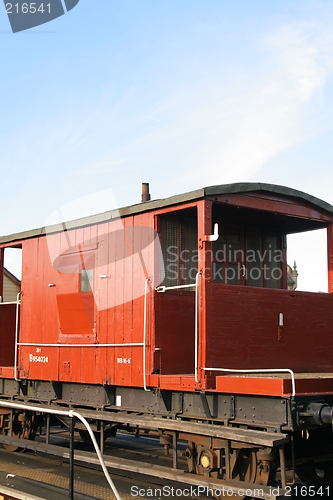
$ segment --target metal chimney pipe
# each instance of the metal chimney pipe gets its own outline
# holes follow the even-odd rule
[[[142,191],[141,202],[145,202],[150,200],[151,199],[149,191],[149,183],[142,183]]]

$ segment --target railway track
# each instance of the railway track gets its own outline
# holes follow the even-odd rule
[[[194,475],[186,475],[186,459],[181,455],[182,449],[179,445],[178,471],[172,471],[173,456],[165,454],[165,449],[156,438],[144,436],[137,437],[119,433],[117,437],[107,439],[104,448],[104,458],[119,492],[123,499],[148,498],[164,499],[168,497],[184,498],[190,496],[194,498],[207,498],[207,491],[200,490],[205,483],[204,478]],[[25,500],[21,495],[27,494],[41,498],[56,500],[68,499],[69,476],[68,457],[68,432],[58,428],[58,432],[52,434],[52,444],[47,445],[39,440],[39,436],[25,453],[13,453],[0,448],[0,484],[12,493],[19,492],[19,496],[11,495],[9,500]],[[84,500],[95,498],[103,500],[114,498],[90,445],[82,441],[76,432],[75,439],[75,459],[74,482],[75,499]],[[306,498],[311,497],[301,493],[302,482],[297,481],[297,497]],[[137,471],[126,469],[126,465],[130,462],[137,462]],[[0,500],[7,499],[5,491],[0,491]],[[324,491],[322,496],[310,496],[315,499],[329,497]],[[33,450],[42,452],[35,454]],[[225,497],[229,496],[226,492]]]
[[[22,454],[12,453],[0,448],[0,482],[5,488],[31,494],[40,498],[59,500],[68,499],[69,473],[68,459],[54,455],[33,452],[29,450]],[[96,463],[89,463],[76,460],[74,476],[74,483],[75,499],[86,500],[93,498],[104,500],[114,498],[102,472]],[[184,488],[184,484],[179,484],[160,477],[154,477],[147,480],[140,474],[112,470],[112,477],[123,500],[132,499],[136,496],[143,498],[152,498],[141,492],[160,490],[170,491],[172,497],[172,487],[176,493],[177,489]],[[143,458],[147,459],[149,452],[143,450],[143,445],[135,440],[130,444],[130,440],[123,439],[117,452],[117,460],[122,455],[135,453],[139,465]],[[150,457],[153,464],[158,462],[159,450],[155,448],[151,450]],[[111,446],[107,446],[105,452],[105,459],[117,450],[112,442]],[[56,439],[58,447],[63,446],[65,451],[66,440],[58,435]],[[81,453],[90,453],[83,450],[89,446],[77,440],[76,447],[82,448]],[[165,462],[169,462],[169,457],[165,457]],[[199,499],[207,497],[198,495]],[[10,499],[18,498],[13,495]]]

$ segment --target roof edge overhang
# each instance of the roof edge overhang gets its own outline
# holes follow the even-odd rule
[[[99,214],[81,218],[70,221],[0,237],[0,245],[11,243],[19,242],[26,239],[83,227],[110,221],[119,218],[165,208],[172,206],[194,201],[208,197],[230,194],[264,193],[264,192],[284,197],[297,199],[305,204],[309,204],[333,217],[333,206],[326,202],[306,193],[287,187],[277,185],[262,183],[234,183],[212,186],[163,199],[149,201],[109,211]]]
[[[265,192],[286,197],[298,199],[298,200],[309,203],[318,209],[323,210],[333,216],[333,206],[326,202],[318,198],[295,189],[279,185],[263,183],[234,183],[232,184],[218,185],[205,188],[205,195],[210,196],[226,194],[244,194],[252,192]]]

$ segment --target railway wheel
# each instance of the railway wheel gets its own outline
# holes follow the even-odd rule
[[[256,478],[257,464],[256,453],[251,450],[234,450],[230,458],[230,462],[232,473],[232,479],[240,481],[244,481],[250,483],[254,483]]]
[[[232,479],[260,485],[273,485],[275,480],[277,469],[277,463],[275,459],[275,455],[274,450],[270,449],[253,450],[249,449],[243,449],[239,450],[234,450],[230,457],[232,474]]]
[[[331,427],[325,427],[301,432],[294,435],[294,444],[296,455],[296,460],[295,471],[301,481],[308,486],[323,487],[333,486],[333,463],[328,460],[332,457],[333,443],[333,435]],[[327,461],[317,462],[312,461],[315,456],[322,459],[327,456]],[[302,459],[302,463],[297,465],[297,459]]]
[[[12,436],[16,438],[24,439],[29,440],[33,440],[35,436],[35,418],[33,415],[22,412],[16,412],[13,414],[12,429]],[[1,434],[8,436],[10,435],[10,413],[3,415],[2,421]],[[14,452],[23,452],[24,448],[14,445],[4,443],[4,447],[9,451]]]
[[[298,476],[300,480],[308,486],[323,487],[333,487],[333,464],[304,464],[295,466],[295,471]]]
[[[233,449],[230,455],[230,466],[231,478],[236,481],[244,482],[255,485],[273,485],[275,480],[277,469],[276,453],[274,449],[262,449],[258,450],[246,448],[241,449]],[[189,472],[195,472],[199,475],[203,475],[223,479],[225,479],[225,469],[220,467],[218,456],[221,455],[221,462],[223,463],[224,450],[215,450],[207,448],[189,441],[186,452],[183,454],[187,457]],[[238,495],[234,495],[239,499],[242,498]]]

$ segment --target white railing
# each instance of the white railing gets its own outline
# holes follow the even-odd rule
[[[199,277],[200,273],[198,272],[196,275],[196,279],[195,288],[196,286],[195,293],[195,382],[198,382],[198,294],[198,287]]]
[[[146,380],[146,335],[147,315],[147,303],[148,285],[149,281],[150,283],[150,278],[145,279],[145,285],[144,306],[144,323],[143,344],[143,373],[144,389],[145,391],[149,391],[149,389],[147,389]]]
[[[294,398],[295,394],[295,377],[294,372],[290,369],[238,369],[216,368],[212,368],[206,367],[202,369],[205,371],[219,371],[228,373],[253,374],[285,373],[289,373],[291,375],[292,387],[292,395]]]

